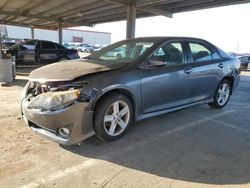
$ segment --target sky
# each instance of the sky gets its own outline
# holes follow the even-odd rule
[[[227,52],[250,53],[250,3],[247,4],[235,5],[224,7],[201,10],[174,14],[173,18],[169,18],[161,16],[137,19],[136,22],[136,37],[153,36],[177,36],[196,37],[205,39],[209,41]],[[120,21],[110,23],[98,24],[91,28],[89,27],[77,27],[77,29],[82,29],[99,31],[110,32],[111,34],[111,43],[125,39],[126,35],[126,21]]]

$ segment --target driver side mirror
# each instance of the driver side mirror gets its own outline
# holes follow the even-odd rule
[[[164,66],[168,63],[166,62],[159,57],[152,56],[148,59],[147,66],[151,67]]]

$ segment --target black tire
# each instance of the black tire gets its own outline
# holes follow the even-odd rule
[[[61,56],[61,58],[60,56],[58,60],[59,62],[64,61],[69,59],[65,56]]]
[[[133,118],[133,110],[131,102],[128,97],[125,96],[119,93],[111,93],[111,94],[104,97],[97,105],[95,109],[94,116],[94,130],[96,134],[96,136],[102,140],[108,141],[112,141],[117,139],[124,135],[131,123]],[[129,116],[128,114],[124,115],[124,117],[120,117],[120,119],[124,118],[126,116],[126,120],[122,122],[127,122],[127,126],[124,129],[120,127],[119,123],[115,123],[117,127],[114,130],[114,134],[116,130],[119,133],[116,135],[110,135],[108,129],[110,130],[113,123],[109,122],[104,122],[105,115],[107,115],[107,114],[112,107],[112,106],[115,102],[120,102],[125,105],[126,104],[129,110]],[[114,109],[112,113],[110,115],[111,117],[114,113]],[[121,106],[120,103],[119,104],[119,110]],[[115,121],[119,121],[117,118],[116,120],[112,120]],[[126,108],[122,108],[120,109],[124,109]]]
[[[213,102],[207,104],[210,106],[210,107],[220,109],[227,105],[228,102],[230,98],[232,87],[231,89],[231,85],[230,81],[229,81],[225,79],[221,81],[216,90],[213,98]],[[219,96],[220,94],[219,93],[220,89],[226,84],[228,87],[228,91],[226,92],[229,92],[227,99],[223,102],[221,101],[220,103]]]

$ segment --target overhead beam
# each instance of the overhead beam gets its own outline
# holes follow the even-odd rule
[[[25,10],[28,12],[31,10],[33,10],[40,6],[41,5],[42,5],[52,0],[37,0],[35,1],[36,0],[32,1],[35,3],[27,9]]]
[[[147,6],[145,7],[140,8],[140,7],[137,8],[144,11],[158,16],[159,15],[171,18],[173,17],[173,13],[172,12],[157,8]]]
[[[41,15],[47,13],[51,11],[55,11],[53,10],[60,8],[64,6],[70,6],[70,5],[73,1],[77,1],[75,0],[67,0],[67,1],[62,3],[58,5],[57,6],[57,7],[50,8],[41,12],[40,11],[38,15]]]
[[[2,5],[1,7],[0,5],[0,10],[4,9],[4,7],[8,4],[9,0],[5,0],[3,4]]]
[[[18,12],[6,11],[0,10],[0,14],[6,15],[9,16],[14,16],[19,17],[19,16],[35,19],[39,19],[48,21],[61,22],[63,21],[57,18],[53,18],[39,15],[32,15],[26,14],[22,12]],[[75,26],[83,25],[90,26],[90,27],[94,25],[90,25],[82,22],[75,22],[75,20],[73,19],[68,19],[70,20],[66,20],[68,21],[64,23],[72,24],[70,25]],[[3,22],[5,23],[4,20]],[[6,22],[7,24],[7,21]]]
[[[17,26],[24,27],[31,27],[31,25],[29,24],[25,24],[17,22],[2,22],[0,19],[0,24],[9,25]],[[56,27],[42,26],[37,25],[33,25],[33,27],[39,29],[44,29],[55,30],[58,28]]]
[[[30,0],[25,3],[14,12],[20,11],[18,12],[22,11],[25,11],[26,7],[30,5],[34,0]],[[9,16],[10,18],[6,18],[5,16],[5,21],[7,19],[7,21],[11,21],[17,18],[14,16]]]
[[[93,2],[83,5],[85,6],[80,6],[76,8],[73,8],[67,11],[59,12],[61,13],[51,15],[51,16],[56,17],[66,17],[79,14],[90,11],[91,10],[96,9],[100,7],[105,6],[105,2],[102,1],[96,2],[91,1]]]
[[[102,17],[118,11],[119,13],[121,10],[125,10],[124,9],[123,5],[121,8],[121,5],[112,4],[108,6],[101,6],[100,8],[94,9],[87,11],[82,11],[77,13],[79,14],[72,15],[68,17],[65,19],[63,20],[66,20],[70,18],[74,18],[76,22],[79,21],[86,20],[86,19],[88,20],[95,17],[95,18],[100,16]]]
[[[100,16],[103,17],[105,17],[111,15],[118,14],[124,11],[124,7],[114,8],[110,9],[109,7],[103,7],[100,12],[98,10],[99,16],[98,15],[97,17],[96,13],[91,14],[87,14],[86,17],[84,15],[83,18],[78,18],[77,20],[77,18],[74,20],[79,21],[84,21],[82,20],[89,21],[87,20],[98,18]]]
[[[89,20],[89,23],[93,23],[97,24],[108,23],[119,21],[124,20],[124,14],[126,18],[126,13],[123,14],[119,14],[114,17],[116,18],[112,17],[109,17],[107,20],[106,18],[102,19]],[[137,13],[137,18],[144,18],[149,15],[146,14],[148,13],[143,12],[144,13]]]
[[[173,14],[171,11],[165,10],[158,8],[150,6],[144,6],[146,5],[142,3],[140,4],[136,4],[136,9],[138,9],[155,15],[159,15],[168,17],[172,18]],[[128,2],[130,1],[122,0],[105,0],[108,1],[118,4],[126,6],[128,6]],[[150,3],[146,4],[149,5],[150,5]]]
[[[137,0],[136,3],[137,8],[139,6],[149,6],[158,5],[166,3],[166,0]],[[185,0],[167,0],[168,5],[169,3],[178,2],[182,1],[182,2]]]

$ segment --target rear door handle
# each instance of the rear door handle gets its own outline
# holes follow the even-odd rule
[[[193,71],[192,70],[191,68],[188,68],[184,70],[184,73],[189,74]]]
[[[220,68],[223,68],[224,67],[223,63],[221,63],[217,66]]]

